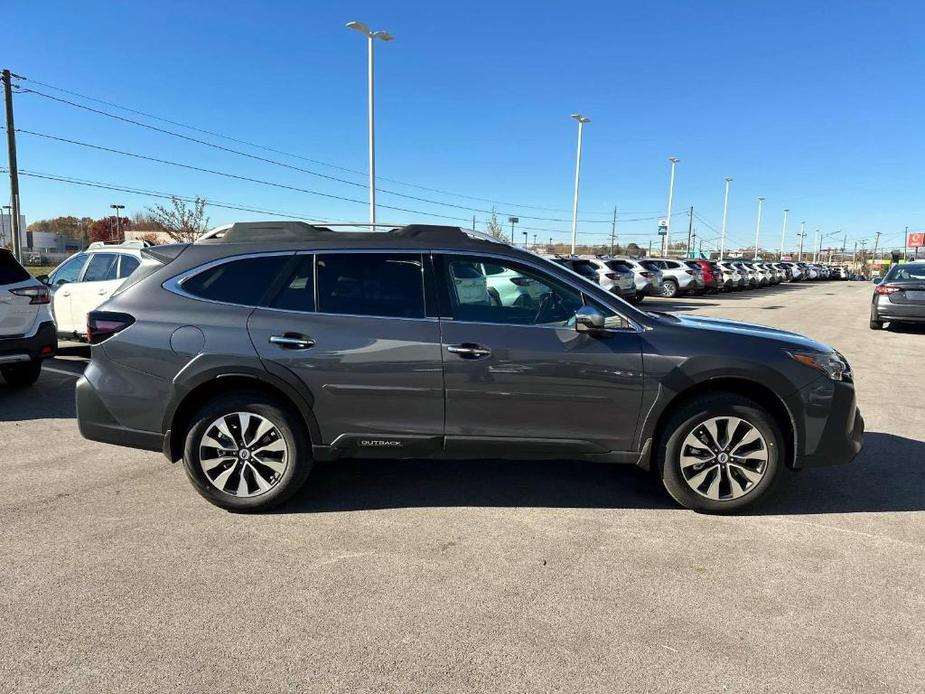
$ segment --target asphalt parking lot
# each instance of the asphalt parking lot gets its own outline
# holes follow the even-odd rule
[[[246,691],[432,691],[909,692],[925,690],[925,408],[919,366],[925,347],[925,329],[868,330],[869,284],[830,281],[728,295],[648,301],[642,307],[748,320],[799,331],[839,348],[851,362],[867,427],[865,451],[850,465],[791,474],[774,499],[751,516],[710,517],[679,509],[639,469],[569,462],[533,463],[342,462],[317,468],[302,494],[277,512],[259,516],[229,515],[196,496],[180,468],[155,455],[81,440],[74,421],[73,384],[85,361],[83,348],[67,347],[30,391],[0,390],[0,467],[3,477],[0,583],[0,692]]]

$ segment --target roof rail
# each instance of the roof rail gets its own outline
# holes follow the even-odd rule
[[[297,221],[265,221],[261,222],[238,222],[217,227],[204,233],[197,239],[196,243],[207,241],[219,242],[300,241],[323,239],[330,239],[335,234],[363,233],[359,232],[336,231],[333,227],[345,227],[358,228],[372,234],[385,233],[406,238],[426,237],[430,240],[444,239],[455,240],[465,237],[473,239],[504,244],[508,243],[485,233],[453,226],[413,224],[406,225],[354,223],[309,223]],[[366,231],[370,229],[386,228],[386,231]]]

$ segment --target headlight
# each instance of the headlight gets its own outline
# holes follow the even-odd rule
[[[790,357],[802,364],[822,372],[835,381],[852,381],[852,376],[850,367],[846,359],[836,351],[828,353],[812,353],[786,352]]]

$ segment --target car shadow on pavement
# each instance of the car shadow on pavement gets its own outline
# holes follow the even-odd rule
[[[83,371],[84,363],[55,359],[51,359],[44,364],[39,381],[31,387],[19,388],[8,387],[0,378],[0,421],[20,421],[50,419],[72,419],[76,417],[75,393],[75,383]]]
[[[925,442],[881,432],[866,432],[864,438],[864,448],[855,460],[846,465],[807,469],[791,475],[781,484],[773,497],[754,512],[761,515],[920,511],[925,510]]]
[[[347,460],[318,464],[308,483],[296,497],[271,513],[310,513],[424,507],[503,507],[679,509],[651,474],[633,466],[569,461],[523,461]],[[787,475],[769,501],[755,510],[751,515],[792,515],[833,513],[925,511],[925,442],[873,431],[865,435],[865,449],[852,464],[807,470]]]
[[[899,323],[888,323],[886,328],[888,332],[907,334],[925,334],[925,324]]]
[[[304,488],[295,498],[271,513],[309,513],[423,507],[537,507],[560,508],[640,508],[669,509],[678,507],[653,481],[648,473],[634,466],[568,461],[531,461],[341,460],[317,466]]]

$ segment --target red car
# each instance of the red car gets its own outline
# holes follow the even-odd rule
[[[702,259],[690,259],[683,262],[693,268],[698,268],[702,271],[704,282],[704,292],[716,292],[721,288],[722,280],[722,272],[714,262]]]

